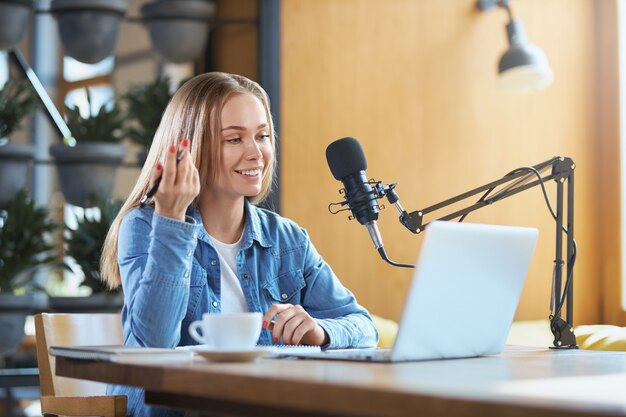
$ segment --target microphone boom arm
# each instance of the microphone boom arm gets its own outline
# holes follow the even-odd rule
[[[556,212],[551,212],[556,223],[555,253],[553,283],[553,290],[551,298],[551,330],[554,336],[553,348],[578,348],[573,330],[573,268],[576,255],[576,245],[574,239],[574,173],[575,165],[570,157],[556,157],[531,167],[516,169],[499,179],[426,208],[408,213],[400,204],[398,196],[394,190],[396,184],[376,187],[378,194],[384,194],[388,199],[400,212],[400,222],[413,233],[418,234],[428,227],[429,222],[424,223],[424,216],[481,193],[484,193],[475,203],[438,218],[435,220],[451,220],[457,218],[461,221],[470,213],[483,207],[512,196],[538,185],[542,187],[546,201],[552,211],[545,192],[544,183],[553,180],[557,183],[556,198]],[[561,297],[563,269],[563,231],[567,236],[566,248],[567,270],[565,286]],[[564,227],[564,185],[567,181],[567,202],[566,227]],[[561,308],[566,300],[566,321],[561,318]],[[500,185],[505,187],[492,194]]]

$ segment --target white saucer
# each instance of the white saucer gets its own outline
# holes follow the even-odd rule
[[[270,355],[270,352],[264,348],[256,348],[248,350],[239,350],[231,351],[215,350],[204,345],[198,345],[196,346],[188,346],[187,348],[205,359],[216,362],[242,362],[253,361],[258,358]]]
[[[265,350],[230,351],[211,351],[207,350],[205,351],[196,351],[195,353],[205,359],[216,362],[244,362],[253,361],[261,357],[266,356],[270,353]]]

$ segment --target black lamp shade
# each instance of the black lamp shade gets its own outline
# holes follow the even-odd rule
[[[510,47],[501,58],[498,69],[499,75],[498,84],[501,89],[516,93],[524,93],[539,90],[551,83],[553,75],[545,53],[541,48],[527,42],[523,27],[520,21],[514,20],[507,25],[507,31]]]

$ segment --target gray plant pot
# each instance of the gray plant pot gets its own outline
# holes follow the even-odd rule
[[[212,1],[198,0],[178,0],[174,1],[161,0],[144,4],[141,8],[141,15],[148,20],[148,27],[153,48],[167,61],[177,63],[192,61],[197,58],[205,48],[208,39],[209,23],[205,20],[214,16],[215,5]]]
[[[27,187],[28,181],[31,176],[29,174],[32,168],[32,162],[34,158],[34,147],[31,145],[7,144],[0,147],[0,208],[6,208],[17,192],[21,189]]]
[[[32,1],[0,0],[0,50],[4,50],[12,48],[18,45],[25,35],[32,8]]]
[[[47,308],[47,295],[44,293],[29,293],[22,296],[16,296],[12,294],[0,294],[0,336],[0,358],[8,356],[16,352],[20,345],[24,337],[24,328],[26,316]]]
[[[94,197],[105,200],[110,198],[119,166],[122,162],[126,153],[123,145],[112,143],[93,143],[79,144],[74,147],[62,145],[54,145],[50,147],[50,153],[56,162],[61,189],[67,202],[74,205],[84,207],[91,207],[95,205]]]
[[[94,313],[117,312],[121,310],[124,300],[122,292],[116,293],[100,293],[87,296],[65,297],[50,297],[49,304],[51,311],[59,313]]]
[[[91,64],[96,63],[112,54],[117,42],[120,23],[128,8],[127,0],[53,0],[50,9],[57,19],[62,44],[69,55],[80,62]]]

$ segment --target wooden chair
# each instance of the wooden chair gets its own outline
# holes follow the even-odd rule
[[[126,415],[127,397],[106,395],[106,384],[55,376],[55,359],[48,354],[49,346],[112,345],[123,343],[121,323],[119,314],[58,314],[43,313],[35,315],[35,322],[37,353],[41,393],[41,407],[43,415],[123,417]]]

